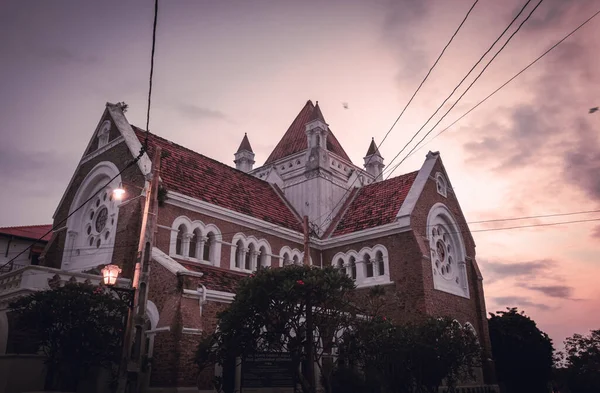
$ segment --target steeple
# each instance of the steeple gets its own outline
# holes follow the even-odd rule
[[[329,128],[324,118],[319,106],[318,101],[316,101],[316,104],[313,109],[308,122],[305,125],[305,131],[307,139],[307,145],[309,149],[320,147],[321,148],[326,149]]]
[[[370,174],[375,177],[375,181],[381,181],[382,179],[383,170],[384,166],[383,162],[383,158],[380,153],[375,142],[373,137],[370,144],[365,157],[364,158],[364,166],[366,171]]]
[[[252,149],[248,138],[246,132],[237,151],[234,156],[235,157],[234,162],[236,165],[236,169],[245,172],[250,172],[253,168],[255,154],[254,154]]]

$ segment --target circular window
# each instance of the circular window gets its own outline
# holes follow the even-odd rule
[[[451,237],[443,226],[437,224],[432,230],[431,244],[432,248],[431,253],[434,260],[434,274],[439,274],[447,280],[455,280],[454,274],[455,268],[453,265],[455,262],[455,257],[453,254],[453,247],[451,243]]]
[[[107,219],[108,217],[108,210],[104,205],[98,212],[96,219],[95,226],[95,230],[99,233],[105,228]]]

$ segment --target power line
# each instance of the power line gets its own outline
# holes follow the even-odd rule
[[[586,214],[600,213],[600,209],[595,210],[591,210],[560,213],[554,213],[537,215],[492,219],[472,221],[467,221],[466,224],[477,224],[501,222],[544,218],[559,217]],[[136,243],[107,246],[93,247],[79,247],[65,248],[60,251],[64,252],[68,252],[76,250],[84,251],[103,250],[101,251],[130,247],[137,245],[139,243],[135,242]],[[218,234],[212,233],[216,238],[220,237],[223,241],[223,236],[227,235],[240,233],[240,231],[231,231],[229,232],[225,232]],[[169,246],[176,244],[177,240],[168,242]],[[486,231],[484,230],[471,230],[470,232]],[[428,228],[436,225],[424,225]],[[269,229],[269,227],[262,227],[262,229]],[[555,223],[551,223],[551,225],[558,225]],[[259,230],[260,228],[251,230]]]
[[[458,84],[454,88],[451,92],[443,101],[437,108],[434,112],[421,127],[404,146],[400,151],[388,164],[389,167],[395,160],[408,146],[421,131],[438,112],[451,97],[456,91],[463,83],[478,65],[482,62],[485,57],[493,48],[515,22],[524,11],[531,1],[532,0],[528,0],[518,13],[509,24],[489,47],[471,68]]]
[[[447,43],[444,47],[434,63],[430,68],[425,76],[399,115],[384,136],[381,142],[375,147],[377,152],[391,132],[415,97],[427,79],[442,57],[445,52],[468,18],[471,12],[479,0],[475,0],[465,16]],[[317,221],[327,214],[331,216],[340,203],[343,201],[346,195],[352,188],[358,178],[358,175],[349,187],[345,191],[330,213],[326,213],[316,219]],[[366,164],[367,166],[374,156],[370,156]]]
[[[520,24],[515,31],[511,34],[507,40],[488,62],[476,77],[469,85],[466,89],[446,112],[415,146],[409,151],[409,155],[414,150],[416,146],[424,140],[447,115],[460,101],[464,96],[483,74],[495,59],[499,55],[512,39],[520,30],[525,23],[529,20],[532,15],[544,0],[540,0],[527,16]],[[386,179],[390,177],[398,166],[399,167],[405,160],[409,156],[407,155],[397,164],[396,164],[388,174]],[[409,142],[409,144],[425,126],[429,120],[421,127]],[[394,158],[392,162],[403,152],[401,150]]]
[[[439,132],[435,136],[415,150],[414,152],[409,153],[408,157],[417,151],[437,137],[449,129],[458,122],[486,101],[511,82],[527,70],[550,52],[567,39],[599,14],[600,14],[600,11],[598,11],[590,17],[573,30],[530,63],[524,68],[504,83],[466,112],[449,125]]]
[[[83,207],[98,194],[110,185],[114,179],[118,177],[127,169],[139,161],[140,158],[144,155],[147,150],[149,124],[150,118],[150,111],[152,87],[154,60],[155,51],[156,31],[158,8],[158,0],[155,1],[154,17],[152,41],[151,60],[149,82],[148,105],[147,112],[146,135],[144,143],[137,157],[127,165],[116,175],[112,178],[101,188],[85,201],[65,218],[55,225],[35,242],[22,251],[16,256],[0,267],[0,269],[12,262],[21,255],[30,249],[47,235],[51,233],[61,225],[69,218]]]

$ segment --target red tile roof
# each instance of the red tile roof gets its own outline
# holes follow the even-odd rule
[[[360,189],[334,230],[332,236],[338,236],[387,224],[393,222],[407,195],[419,171],[415,171],[410,173],[365,186]]]
[[[30,226],[24,226],[4,227],[0,228],[0,234],[4,235],[20,237],[21,238],[36,240],[45,235],[41,241],[46,242],[49,240],[52,235],[51,228],[52,230],[52,225],[32,225]],[[50,231],[47,235],[46,233]]]
[[[305,132],[305,125],[315,117],[323,120],[323,116],[318,105],[315,107],[310,99],[297,116],[279,142],[266,160],[264,166],[283,158],[308,149],[307,138]],[[327,143],[327,150],[341,157],[350,162],[351,161],[339,142],[329,128]]]
[[[149,132],[148,137],[148,153],[151,158],[156,146],[161,146],[163,153],[163,158],[161,162],[161,177],[168,190],[176,192],[249,216],[302,233],[301,221],[270,184],[264,181],[155,135]],[[142,144],[147,133],[137,127],[132,126]]]
[[[179,263],[187,269],[194,272],[199,272],[204,273],[202,277],[198,279],[198,283],[205,285],[207,289],[233,293],[235,293],[238,284],[241,280],[250,275],[245,273],[233,271],[228,269],[218,268],[213,266],[193,264],[174,258]]]

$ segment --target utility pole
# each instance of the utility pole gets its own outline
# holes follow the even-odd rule
[[[147,189],[137,253],[137,257],[132,285],[135,291],[133,311],[129,313],[124,341],[117,392],[122,393],[129,393],[138,392],[144,379],[139,375],[144,373],[143,355],[145,348],[146,317],[149,276],[149,263],[151,256],[157,224],[158,202],[157,195],[160,175],[161,153],[161,147],[156,147],[153,159],[150,183]]]
[[[307,359],[306,364],[307,368],[305,374],[307,380],[308,380],[310,388],[310,393],[316,393],[316,386],[314,360],[314,350],[313,343],[314,345],[313,324],[312,295],[309,290],[307,294],[306,303],[306,338],[305,351]],[[309,228],[308,221],[308,216],[304,216],[303,224],[304,234],[304,264],[309,266],[310,262]]]

